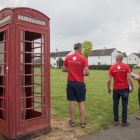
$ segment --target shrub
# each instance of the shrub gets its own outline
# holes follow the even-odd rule
[[[109,69],[111,65],[90,65],[89,68],[90,70],[94,69],[92,70],[109,70]]]

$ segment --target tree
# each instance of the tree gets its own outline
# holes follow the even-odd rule
[[[84,41],[82,44],[83,48],[83,51],[82,56],[86,57],[86,60],[88,58],[88,54],[91,52],[92,48],[92,42],[88,41]]]
[[[127,54],[125,52],[123,53],[124,57],[127,57]]]
[[[38,57],[36,60],[35,58],[35,63],[40,63],[41,61],[40,57],[39,59]]]
[[[59,69],[61,66],[63,66],[63,62],[64,62],[62,58],[59,58],[57,61],[57,65]]]

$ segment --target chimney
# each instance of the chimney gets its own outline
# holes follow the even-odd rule
[[[103,47],[103,50],[106,50],[106,47]]]

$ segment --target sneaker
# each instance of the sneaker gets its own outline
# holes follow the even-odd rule
[[[136,118],[140,120],[140,116],[136,116]]]
[[[121,126],[124,127],[130,124],[130,122],[126,121],[128,122],[124,123],[122,122]]]
[[[119,123],[119,121],[114,121],[114,125],[117,126]]]

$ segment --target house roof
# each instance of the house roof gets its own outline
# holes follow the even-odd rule
[[[57,56],[61,57],[64,57],[68,55],[71,51],[65,51],[61,52],[52,52],[50,53],[50,57],[59,57]]]
[[[112,54],[112,52],[116,49],[114,48],[110,49],[106,49],[94,50],[91,51],[88,56],[107,56]]]
[[[132,53],[134,54],[140,58],[140,53]]]

